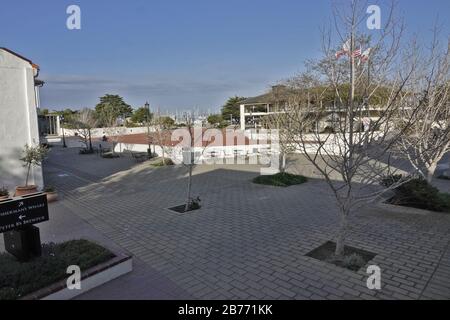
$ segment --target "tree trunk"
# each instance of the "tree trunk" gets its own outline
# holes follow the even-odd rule
[[[26,179],[25,185],[27,188],[28,184],[29,178],[31,167],[31,163],[28,164]]]
[[[348,153],[344,169],[347,176],[347,180],[348,188],[351,188],[353,165],[354,141],[354,121],[355,87],[355,57],[351,53],[350,57],[350,81],[349,102],[349,106],[347,111],[348,139],[347,145]],[[344,256],[345,243],[347,230],[347,220],[350,210],[349,203],[346,203],[340,207],[340,224],[338,234],[336,238],[336,243],[335,256]],[[354,52],[355,44],[354,30],[352,29],[350,41],[351,41],[350,53]],[[344,128],[344,134],[346,134],[347,128]]]
[[[284,173],[286,169],[286,154],[282,152],[280,155],[280,159],[279,168],[280,173]]]
[[[191,196],[192,178],[192,172],[193,166],[192,162],[189,166],[189,173],[188,182],[187,195],[187,199],[185,207],[185,211],[186,213],[189,209],[189,205],[191,200]]]
[[[93,148],[92,145],[91,132],[89,129],[89,148],[92,153]]]
[[[433,162],[427,169],[427,182],[430,183],[432,182],[435,172],[435,171],[437,167],[437,163],[435,162]]]
[[[344,254],[345,243],[347,230],[347,219],[349,212],[349,210],[344,207],[340,209],[340,224],[338,234],[336,238],[336,244],[335,255],[338,256],[343,256]]]

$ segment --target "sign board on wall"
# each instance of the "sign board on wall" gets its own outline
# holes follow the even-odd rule
[[[4,233],[8,231],[20,228],[28,225],[32,225],[49,220],[48,207],[46,194],[42,193],[28,196],[25,196],[2,202],[0,202],[0,233]]]

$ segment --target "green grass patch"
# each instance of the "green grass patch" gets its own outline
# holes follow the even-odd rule
[[[276,186],[282,187],[286,187],[294,185],[298,185],[307,182],[307,178],[303,176],[286,173],[278,173],[274,175],[262,175],[257,177],[253,179],[253,182],[257,184]]]
[[[74,240],[58,244],[51,243],[42,245],[42,256],[29,262],[23,263],[17,261],[14,257],[9,254],[5,253],[0,254],[0,300],[15,300],[67,278],[67,267],[71,265],[78,265],[82,272],[90,268],[114,258],[114,254],[101,246],[85,240]]]

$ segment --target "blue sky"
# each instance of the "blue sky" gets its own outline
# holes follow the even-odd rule
[[[273,84],[301,70],[305,59],[318,57],[320,47],[320,28],[331,19],[331,0],[140,0],[44,0],[40,1],[24,0],[2,0],[0,10],[0,47],[7,47],[31,59],[41,66],[41,78],[47,83],[42,90],[42,107],[53,109],[92,107],[97,103],[98,97],[106,93],[120,94],[133,106],[141,106],[147,99],[153,107],[159,107],[163,110],[187,110],[197,108],[207,111],[216,111],[230,95],[251,96],[265,91]],[[449,35],[450,25],[448,17],[450,10],[450,0],[398,0],[399,8],[404,17],[410,33],[417,32],[424,37],[439,15],[444,33]],[[82,30],[71,31],[66,28],[66,8],[72,4],[80,5],[82,13]]]

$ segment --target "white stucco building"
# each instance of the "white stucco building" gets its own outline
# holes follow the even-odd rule
[[[265,127],[263,119],[274,115],[284,113],[287,106],[286,98],[282,97],[290,93],[290,89],[283,85],[275,85],[269,92],[255,97],[248,98],[240,102],[240,124],[241,130],[252,129],[260,129]],[[320,118],[314,125],[314,130],[321,133],[325,131],[334,132],[339,124],[339,120],[346,111],[346,108],[338,108],[335,106],[330,105],[322,109],[322,106],[315,111],[309,112],[319,112]],[[383,109],[383,106],[371,105],[370,106],[359,109],[358,117],[361,119],[360,128],[367,121],[377,121]],[[308,110],[314,110],[313,108]]]
[[[30,60],[6,48],[0,48],[0,187],[6,186],[13,194],[14,187],[25,184],[26,172],[20,159],[22,154],[21,152],[25,145],[35,145],[40,143],[39,138],[38,118],[37,114],[39,105],[39,87],[43,85],[43,82],[37,79],[39,72],[39,67]],[[29,183],[37,185],[40,189],[43,185],[43,179],[42,168],[33,168]]]

